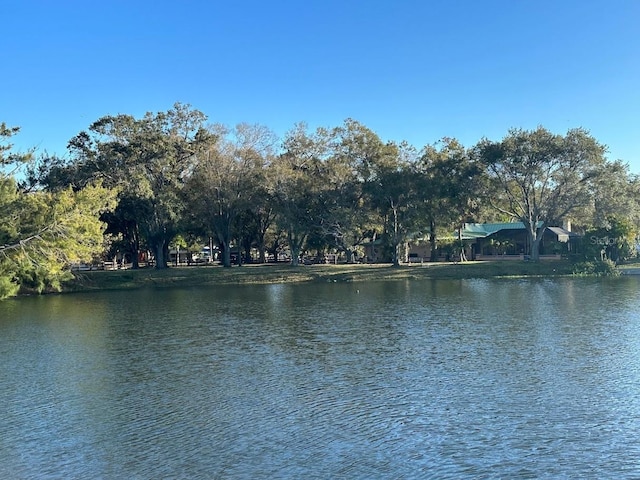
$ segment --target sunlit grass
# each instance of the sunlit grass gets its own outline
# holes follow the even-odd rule
[[[98,290],[139,288],[147,286],[159,286],[164,287],[181,286],[245,284],[260,284],[306,282],[360,282],[406,280],[433,278],[476,278],[571,275],[571,265],[565,261],[539,263],[512,261],[501,261],[493,262],[484,261],[455,264],[447,263],[431,263],[404,265],[397,268],[387,264],[322,265],[294,266],[279,264],[233,266],[231,269],[218,266],[174,267],[162,270],[149,269],[83,272],[76,274],[76,279],[66,286],[66,291]]]

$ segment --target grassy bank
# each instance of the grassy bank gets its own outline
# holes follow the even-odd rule
[[[241,267],[223,268],[219,266],[175,267],[162,270],[151,269],[85,272],[77,273],[75,280],[65,286],[65,291],[70,292],[98,290],[138,288],[149,286],[169,287],[179,286],[288,283],[295,282],[340,282],[385,281],[412,279],[445,278],[450,279],[571,275],[571,265],[567,262],[542,262],[538,263],[507,261],[488,262],[488,261],[457,264],[440,263],[407,265],[395,268],[389,265],[316,265],[293,267],[289,265],[246,265]]]

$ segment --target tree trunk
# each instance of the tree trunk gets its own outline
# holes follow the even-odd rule
[[[263,243],[258,245],[259,258],[258,262],[263,264],[266,263],[266,247]]]
[[[346,261],[349,265],[350,264],[354,263],[353,258],[353,250],[352,250],[348,248],[346,250],[345,248]]]
[[[222,243],[222,249],[223,247],[222,256],[222,263],[223,267],[227,268],[231,267],[231,259],[230,242],[224,240],[220,243]]]
[[[393,249],[393,266],[395,267],[399,267],[400,265],[400,244],[396,242],[394,242]]]
[[[231,267],[231,254],[230,247],[232,235],[231,230],[231,221],[229,216],[220,215],[220,216],[214,218],[213,225],[213,231],[219,244],[222,248],[222,265],[227,268]]]
[[[140,249],[139,236],[135,230],[133,236],[131,243],[132,266],[132,269],[139,269],[139,261]]]
[[[290,249],[291,257],[291,265],[294,266],[299,266],[299,258],[300,250],[296,248],[292,248]]]
[[[430,221],[430,233],[429,237],[430,247],[430,261],[434,263],[437,259],[437,239],[435,230],[436,228],[435,222],[432,218]]]
[[[168,251],[165,238],[154,242],[153,247],[155,259],[156,260],[155,265],[155,269],[167,269],[167,257],[168,257],[167,253]]]
[[[129,248],[128,252],[131,256],[132,269],[139,269],[140,242],[138,229],[135,223],[131,227],[127,227],[125,235],[128,240],[128,244]]]
[[[393,236],[392,247],[393,245],[392,253],[393,267],[400,267],[400,252],[399,229],[398,215],[397,208],[392,207],[393,217]]]
[[[535,262],[539,261],[539,248],[541,239],[541,235],[537,235],[536,237],[531,239],[531,241],[530,259]]]
[[[290,232],[288,234],[288,239],[289,247],[291,255],[291,266],[299,266],[300,262],[299,263],[299,258],[302,248],[303,243],[304,245],[304,240],[306,236],[304,235],[300,238],[296,238],[296,235]]]
[[[460,262],[466,262],[467,260],[465,249],[462,237],[462,231],[464,227],[464,225],[462,225],[458,230],[458,237],[460,249],[460,256],[459,258]]]
[[[536,228],[538,222],[524,222],[527,227],[529,243],[529,252],[530,260],[535,262],[539,261],[539,249],[545,227],[543,223],[542,228]]]

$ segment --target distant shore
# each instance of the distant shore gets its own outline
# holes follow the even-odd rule
[[[103,271],[75,272],[75,279],[64,286],[63,292],[73,292],[120,289],[133,289],[147,287],[179,287],[215,285],[238,285],[313,282],[359,282],[407,280],[524,277],[544,277],[567,276],[572,274],[572,265],[566,261],[532,262],[498,261],[480,261],[482,262],[412,264],[395,267],[388,264],[356,264],[291,266],[287,264],[251,264],[226,268],[217,265],[213,266],[172,267],[160,270],[151,268]]]

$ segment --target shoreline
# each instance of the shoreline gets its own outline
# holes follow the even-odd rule
[[[188,266],[170,267],[160,270],[149,268],[101,271],[74,272],[74,279],[63,286],[61,294],[91,291],[122,289],[134,289],[148,287],[182,287],[216,285],[238,285],[321,282],[357,282],[442,279],[553,277],[572,276],[572,265],[567,261],[541,262],[537,263],[506,261],[476,261],[455,264],[451,263],[439,263],[407,264],[396,267],[386,264],[374,264],[302,265],[295,267],[288,264],[249,264],[227,268],[218,265],[208,266]]]

